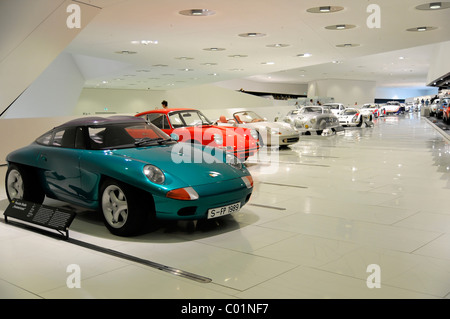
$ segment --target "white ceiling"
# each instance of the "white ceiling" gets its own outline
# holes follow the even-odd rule
[[[85,27],[65,51],[73,54],[86,80],[86,87],[95,87],[166,90],[234,79],[247,79],[255,81],[279,83],[305,83],[320,79],[344,79],[377,81],[378,86],[425,86],[429,66],[437,43],[450,40],[450,9],[434,10],[416,10],[416,6],[431,2],[427,0],[327,0],[133,0],[86,0],[79,1],[103,8],[101,12]],[[366,11],[371,3],[380,7],[380,28],[368,28],[367,21],[372,12]],[[207,9],[215,11],[214,15],[196,17],[180,15],[180,11],[190,9]],[[309,13],[307,9],[320,6],[343,6],[343,11],[331,13]],[[351,24],[357,27],[347,30],[329,30],[324,27],[338,24]],[[424,32],[410,32],[405,30],[421,26],[433,27],[437,29]],[[240,37],[244,33],[263,33],[262,37]],[[131,43],[140,40],[157,41],[146,45]],[[359,44],[355,47],[336,47],[348,43]],[[207,51],[206,48],[222,48],[222,51]],[[117,54],[123,51],[134,51],[136,54]],[[287,44],[287,47],[269,47],[276,44]],[[311,53],[312,57],[298,57],[304,53]]]

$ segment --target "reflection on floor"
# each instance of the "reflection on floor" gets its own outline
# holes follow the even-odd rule
[[[251,158],[247,164],[255,180],[254,192],[250,202],[238,214],[203,223],[160,223],[141,236],[126,239],[111,236],[96,213],[80,211],[69,229],[72,238],[212,279],[207,283],[198,282],[138,263],[85,248],[12,225],[0,221],[0,298],[110,298],[211,299],[234,298],[240,299],[263,298],[271,299],[336,298],[450,298],[450,213],[448,201],[450,197],[450,157],[448,140],[417,113],[376,119],[373,127],[350,128],[339,134],[328,136],[305,136],[296,144],[278,151],[262,149],[257,158]],[[81,271],[80,287],[71,287],[70,282],[73,266]],[[0,188],[0,218],[8,205],[2,181]],[[6,169],[3,165],[0,169],[0,177],[3,182]],[[64,205],[47,199],[45,204]]]

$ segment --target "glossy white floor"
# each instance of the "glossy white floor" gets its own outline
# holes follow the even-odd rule
[[[426,120],[415,114],[377,119],[374,127],[347,129],[343,134],[328,136],[303,136],[300,142],[277,153],[262,154],[259,163],[247,163],[256,183],[250,203],[234,216],[225,217],[205,227],[191,231],[182,224],[170,227],[166,225],[144,235],[125,239],[111,236],[96,215],[81,211],[70,227],[70,237],[210,278],[211,282],[201,283],[137,263],[95,251],[8,224],[0,219],[0,298],[95,298],[230,299],[379,298],[450,298],[450,158],[448,141]],[[68,288],[68,265],[79,265],[81,272],[81,288]],[[0,191],[0,217],[8,205],[2,181]],[[0,177],[3,181],[6,167],[0,167]],[[379,289],[374,278],[379,278]],[[50,204],[60,204],[46,200]]]

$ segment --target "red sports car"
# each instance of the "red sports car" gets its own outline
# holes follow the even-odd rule
[[[218,126],[213,125],[201,111],[189,108],[175,108],[171,109],[159,109],[142,112],[135,115],[137,117],[142,117],[162,130],[169,135],[175,133],[178,137],[178,142],[183,142],[198,143],[207,146],[221,149],[232,153],[238,158],[243,161],[257,152],[259,148],[259,144],[257,132],[251,129],[246,128]]]

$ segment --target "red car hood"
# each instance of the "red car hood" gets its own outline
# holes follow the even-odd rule
[[[230,150],[240,150],[256,148],[258,147],[257,141],[250,135],[250,129],[230,127],[224,127],[212,125],[203,125],[199,126],[177,128],[173,130],[165,130],[168,134],[174,133],[178,135],[180,142],[184,142],[193,141],[204,145],[208,145],[214,147],[225,147]],[[217,143],[217,137],[220,136],[223,142],[222,144]]]

